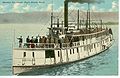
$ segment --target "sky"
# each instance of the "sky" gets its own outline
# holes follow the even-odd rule
[[[53,11],[63,11],[64,0],[0,0],[0,13],[23,13],[27,12],[42,11],[52,11],[52,7],[53,7]],[[103,2],[99,4],[95,3],[94,4],[90,4],[90,7],[91,11],[98,12],[118,12],[118,10],[119,0],[104,0]],[[79,9],[83,11],[85,11],[87,9],[87,5],[86,3],[82,4],[78,3],[69,3],[69,10]]]

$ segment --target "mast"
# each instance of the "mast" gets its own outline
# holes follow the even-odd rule
[[[88,24],[88,11],[87,9],[87,14],[86,25],[86,32],[87,34]]]
[[[89,21],[89,30],[91,28],[90,23],[90,3],[88,3],[88,15],[89,19],[88,17]],[[89,32],[90,34],[90,31]]]
[[[78,16],[77,23],[78,23],[77,26],[78,24],[77,28],[79,31],[79,9],[78,12]]]
[[[103,27],[102,26],[102,20],[100,20],[101,22],[101,32]]]
[[[64,27],[66,27],[65,32],[66,33],[68,29],[68,1],[66,0],[64,2]]]
[[[57,27],[59,27],[59,19],[57,19]]]
[[[51,14],[51,29],[53,26],[53,11]]]
[[[51,29],[53,26],[53,0],[52,1],[52,7],[51,18]]]
[[[86,25],[86,33],[90,33],[90,4],[89,2],[88,5],[87,16]],[[89,30],[87,30],[88,29],[89,27]]]

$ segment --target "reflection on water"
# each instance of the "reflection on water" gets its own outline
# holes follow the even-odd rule
[[[118,73],[118,26],[111,26],[114,34],[115,42],[110,49],[96,56],[83,61],[73,63],[65,65],[63,65],[55,67],[43,69],[35,69],[29,72],[18,74],[21,75],[117,75]],[[43,26],[44,25],[34,24],[31,25],[27,24],[0,24],[0,44],[3,46],[0,46],[0,75],[12,75],[12,46],[14,39],[14,37],[17,43],[17,39],[16,38],[20,36],[21,34],[25,39],[29,34],[29,36],[33,36],[34,34],[34,37],[38,35],[46,35],[47,27]],[[14,35],[14,29],[15,31],[15,37]]]

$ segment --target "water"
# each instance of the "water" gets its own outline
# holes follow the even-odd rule
[[[71,75],[104,75],[118,75],[118,25],[112,26],[112,25],[110,26],[113,30],[115,41],[111,48],[108,50],[102,53],[101,54],[86,60],[69,64],[56,67],[44,69],[40,69],[34,70],[30,72],[19,74],[22,75],[47,75],[51,76],[56,75],[62,75],[66,76]],[[47,31],[47,27],[43,26],[45,25],[33,24],[0,24],[0,76],[11,76],[12,74],[12,45],[14,41],[17,41],[17,39],[16,38],[22,35],[25,39],[28,35],[31,36],[37,36],[38,34],[41,35],[41,34],[44,35],[48,33]],[[14,42],[16,43],[18,42]],[[14,39],[15,37],[15,40]]]

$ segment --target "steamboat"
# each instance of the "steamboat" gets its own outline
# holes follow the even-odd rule
[[[51,13],[51,26],[47,29],[49,29],[49,34],[46,36],[44,36],[37,41],[38,42],[33,42],[21,43],[20,42],[19,47],[13,47],[13,64],[12,68],[13,74],[18,74],[20,73],[29,71],[36,68],[45,68],[57,66],[65,64],[72,63],[78,61],[84,60],[97,55],[103,52],[111,47],[113,40],[114,42],[113,36],[112,29],[107,27],[108,26],[104,25],[102,20],[91,20],[90,15],[91,11],[90,13],[89,4],[96,0],[90,0],[88,3],[87,0],[65,0],[64,3],[64,21],[59,21],[59,17],[56,22],[52,22],[54,21],[53,17],[53,13]],[[68,22],[68,3],[71,2],[75,2],[83,3],[87,3],[88,5],[88,9],[86,13],[86,20],[84,20],[80,19],[79,14],[80,14],[78,9],[77,20],[77,22],[75,23]],[[78,2],[81,1],[83,2]]]

